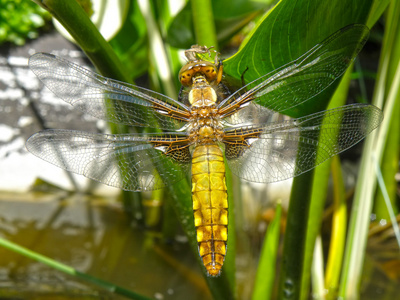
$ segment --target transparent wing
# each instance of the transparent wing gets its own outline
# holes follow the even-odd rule
[[[179,147],[186,144],[186,134],[146,134],[145,136],[140,134],[118,135],[96,134],[79,131],[65,130],[46,130],[35,134],[27,140],[26,146],[29,151],[40,158],[68,171],[83,175],[87,177],[105,184],[130,191],[139,191],[159,189],[182,179],[190,172],[190,155],[188,147]],[[174,154],[178,154],[179,160],[173,158]]]
[[[374,106],[363,104],[354,104],[313,114],[297,119],[267,124],[260,126],[235,127],[225,130],[225,148],[228,164],[233,173],[240,177],[250,181],[268,183],[287,179],[301,174],[312,169],[329,158],[347,149],[360,141],[380,124],[383,118],[382,111]]]
[[[282,114],[276,112],[260,105],[255,104],[254,102],[249,102],[251,103],[247,103],[247,106],[239,110],[235,113],[228,116],[223,119],[223,123],[225,122],[229,125],[227,126],[238,125],[242,126],[247,125],[254,125],[259,124],[261,125],[270,122],[276,122],[278,118],[282,118]]]
[[[294,61],[275,70],[270,73],[259,78],[243,87],[219,104],[220,110],[223,117],[228,115],[252,100],[256,103],[278,112],[291,108],[300,104],[317,95],[329,86],[343,74],[362,48],[367,39],[369,31],[367,27],[357,23],[356,25],[348,26],[338,31]]]
[[[44,84],[54,93],[59,97],[68,103],[95,117],[119,124],[160,128],[166,130],[175,130],[181,128],[187,119],[188,115],[188,108],[184,105],[170,98],[152,91],[125,83],[106,78],[70,62],[50,54],[44,53],[37,53],[30,57],[29,62],[29,67]]]

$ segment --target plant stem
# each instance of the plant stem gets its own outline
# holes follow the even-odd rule
[[[195,31],[196,41],[199,45],[204,45],[208,47],[214,46],[215,49],[218,49],[218,44],[217,40],[211,1],[209,0],[192,0],[191,3],[194,27]]]
[[[333,196],[334,200],[333,209],[332,232],[328,259],[326,268],[325,283],[325,287],[327,291],[327,299],[336,299],[337,295],[336,295],[338,287],[342,263],[343,261],[343,255],[345,244],[347,216],[347,205],[345,197],[345,192],[341,170],[340,159],[336,156],[332,158],[331,166],[332,170],[333,186],[334,184]]]
[[[313,171],[309,171],[295,178],[293,182],[288,213],[286,231],[284,239],[284,247],[282,257],[282,269],[280,279],[278,299],[300,299],[302,277],[304,258],[305,254],[307,226],[307,221],[309,214],[310,200],[312,192]]]
[[[282,209],[279,203],[276,208],[276,214],[272,222],[268,226],[265,237],[261,252],[260,259],[257,271],[253,294],[252,297],[253,300],[262,299],[272,299],[272,294],[274,289],[276,262],[276,258],[278,253],[280,236],[281,219]]]
[[[29,258],[42,263],[62,272],[69,275],[79,278],[96,285],[111,292],[118,294],[123,295],[131,299],[140,300],[147,300],[151,299],[141,295],[133,292],[124,288],[117,286],[106,281],[100,279],[78,271],[73,268],[42,255],[20,246],[10,241],[0,238],[0,246],[13,251],[22,255]]]

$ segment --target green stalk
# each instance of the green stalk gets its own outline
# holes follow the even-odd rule
[[[365,249],[366,238],[368,230],[369,218],[372,206],[372,195],[376,185],[376,181],[372,174],[374,173],[373,168],[370,162],[373,150],[373,144],[376,143],[376,132],[372,132],[366,139],[363,151],[363,155],[359,172],[361,176],[357,183],[353,206],[349,226],[349,230],[346,245],[344,264],[341,279],[340,295],[345,299],[357,299],[359,285]]]
[[[51,267],[52,268],[69,275],[73,276],[100,287],[113,293],[125,296],[131,299],[140,300],[150,300],[150,298],[144,296],[133,292],[124,288],[117,286],[106,281],[100,279],[78,271],[73,268],[42,255],[20,246],[10,241],[0,238],[0,246],[10,250],[31,259],[42,263]]]
[[[303,269],[302,273],[301,290],[301,295],[300,299],[308,299],[309,295],[311,275],[310,269],[315,258],[314,253],[315,242],[320,231],[320,226],[326,197],[330,171],[330,165],[328,160],[315,168],[313,181],[312,184],[312,193],[308,219],[302,222],[307,223],[307,233],[305,239],[306,244]],[[313,280],[313,282],[321,282],[317,281]],[[321,290],[321,287],[317,288]]]
[[[382,162],[382,172],[383,180],[385,183],[385,187],[389,196],[390,202],[395,215],[399,214],[399,210],[396,199],[398,185],[395,179],[395,176],[398,171],[398,164],[400,157],[400,130],[399,132],[400,124],[400,119],[397,117],[393,117],[391,121],[388,134],[390,137],[385,146],[383,157],[386,158]],[[376,199],[374,205],[374,211],[379,221],[383,219],[387,220],[391,218],[383,196],[381,189],[377,191]],[[400,115],[400,100],[397,100],[394,110],[396,115]]]
[[[279,203],[276,208],[276,214],[272,222],[268,226],[264,240],[259,261],[253,293],[252,300],[265,299],[272,299],[272,295],[274,287],[275,278],[276,262],[277,255],[279,247],[280,234],[281,216],[282,209]]]
[[[279,286],[278,299],[300,299],[302,278],[304,261],[306,247],[307,221],[309,216],[310,202],[312,191],[312,184],[314,173],[312,170],[294,178],[293,182],[287,219],[287,225],[284,240],[284,245],[282,257],[282,266]]]
[[[385,159],[381,166],[383,177],[395,214],[397,214],[399,209],[396,205],[397,184],[395,180],[395,175],[398,169],[398,164],[400,152],[399,148],[400,146],[400,120],[397,116],[390,120],[388,136],[390,136],[386,143],[383,156]],[[377,219],[389,219],[389,215],[387,209],[382,193],[378,190],[375,203],[374,204],[374,211],[377,215]],[[391,48],[392,48],[390,62],[397,62],[400,61],[400,38],[394,38]],[[396,63],[391,63],[388,67],[388,72],[385,89],[389,89],[396,71]],[[394,107],[394,114],[400,115],[400,95],[398,94],[395,106]],[[398,28],[397,33],[397,37],[400,31]]]
[[[329,248],[329,254],[326,268],[325,283],[325,287],[327,291],[327,299],[336,299],[343,258],[343,255],[345,244],[347,217],[347,205],[345,197],[345,193],[339,157],[335,156],[332,160],[332,175],[334,188],[333,195],[333,214],[331,240]]]
[[[322,238],[319,234],[316,239],[313,254],[313,259],[311,267],[312,290],[312,295],[313,299],[324,299],[325,295],[324,280],[324,258],[323,251]]]
[[[191,0],[191,5],[196,41],[198,45],[204,45],[208,47],[214,46],[217,51],[218,49],[218,44],[217,40],[216,33],[212,8],[211,0]]]

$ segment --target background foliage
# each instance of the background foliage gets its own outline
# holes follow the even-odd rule
[[[45,25],[46,21],[50,20],[51,16],[48,12],[38,6],[33,2],[29,0],[0,0],[0,43],[9,42],[18,45],[23,45],[27,39],[33,39],[38,37],[39,33],[39,29]]]

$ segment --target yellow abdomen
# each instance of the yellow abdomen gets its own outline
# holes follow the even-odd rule
[[[227,242],[228,206],[227,191],[225,177],[225,168],[223,156],[221,149],[215,144],[196,146],[192,158],[192,193],[194,216],[195,225],[197,233],[197,238],[199,249],[199,253],[210,276],[215,276],[219,275],[226,254]]]

